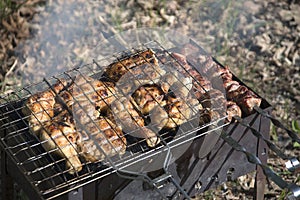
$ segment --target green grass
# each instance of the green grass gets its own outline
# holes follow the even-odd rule
[[[16,4],[14,1],[10,0],[0,0],[0,19],[1,21],[14,11],[18,9],[22,4],[20,3],[21,4]]]
[[[292,123],[292,130],[295,132],[300,136],[300,126],[296,120],[293,120]],[[294,142],[293,145],[294,148],[300,148],[300,144],[298,142]]]

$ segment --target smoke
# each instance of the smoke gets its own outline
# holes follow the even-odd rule
[[[73,68],[87,61],[91,50],[102,39],[101,34],[97,34],[96,32],[100,33],[101,25],[99,22],[97,24],[97,17],[103,13],[103,5],[98,5],[83,1],[49,1],[45,6],[39,8],[39,13],[34,16],[31,29],[34,36],[23,44],[19,46],[16,52],[22,62],[21,70],[23,82],[24,85],[42,80],[43,77],[49,77],[63,72]],[[94,14],[94,17],[89,16]]]

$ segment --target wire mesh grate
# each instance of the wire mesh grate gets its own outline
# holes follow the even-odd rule
[[[220,104],[215,107],[203,108],[203,113],[198,113],[197,104],[191,104],[177,93],[177,90],[190,91],[190,84],[195,82],[202,87],[201,83],[183,65],[177,58],[156,41],[151,41],[133,49],[127,50],[50,78],[45,79],[39,83],[30,85],[17,92],[1,98],[1,118],[0,123],[1,141],[0,145],[10,156],[19,169],[42,196],[46,198],[52,198],[84,185],[89,182],[100,179],[117,171],[129,172],[137,175],[142,174],[156,157],[161,164],[160,168],[168,167],[170,158],[175,155],[177,151],[170,151],[185,145],[189,146],[194,140],[224,127],[231,123],[227,119],[227,114],[223,113],[204,124],[199,125],[199,118],[204,113],[216,109],[220,109]],[[71,140],[74,138],[68,138],[62,129],[66,129],[75,125],[83,141],[92,140],[96,154],[103,154],[103,159],[90,160],[82,158],[91,152],[83,152],[75,148]],[[176,114],[181,116],[172,118],[168,115],[168,122],[172,128],[160,127],[159,122],[167,118],[155,119],[159,114],[160,109],[164,110],[169,106],[171,110],[180,100],[191,114],[187,117],[180,109]],[[142,88],[146,93],[151,103],[156,105],[158,111],[142,113],[141,106],[127,101]],[[39,134],[44,133],[45,137],[52,134],[49,127],[54,126],[52,119],[64,112],[63,121],[56,122],[58,131],[63,132],[62,137],[69,143],[62,147],[55,141],[55,137],[41,140]],[[110,111],[120,105],[122,99],[130,105],[121,112],[129,114],[130,122],[135,123],[139,120],[143,121],[144,126],[127,127],[128,123],[119,115]],[[35,102],[42,108],[37,112],[28,115],[24,115],[23,109],[28,109],[27,99],[37,94],[41,98]],[[149,137],[139,135],[145,131],[145,126],[150,131],[156,130],[155,139],[161,142],[155,146],[148,145]],[[98,123],[102,123],[109,127],[114,136],[112,140],[107,139]],[[56,107],[47,108],[43,105],[50,103],[50,99],[42,100],[45,90],[49,93]],[[162,93],[163,82],[167,92],[163,95],[163,99],[159,99],[150,92],[153,88]],[[67,145],[76,152],[69,157],[61,156]],[[70,173],[75,167],[71,161],[75,156],[80,162],[80,170]],[[116,139],[121,141],[120,147],[113,144]],[[50,143],[54,143],[54,148],[44,149]],[[121,124],[122,129],[121,134],[115,123]],[[66,118],[71,117],[72,123],[66,124]],[[99,117],[104,116],[113,116],[113,120]],[[37,126],[41,130],[37,135],[34,130]],[[119,70],[111,72],[105,69],[110,68]],[[176,78],[172,83],[166,77]],[[72,109],[68,104],[68,100],[72,101]],[[263,107],[269,107],[268,103],[264,102]],[[188,80],[181,74],[188,74]],[[168,101],[167,105],[162,104],[163,100]],[[71,168],[65,166],[69,161]],[[189,94],[193,100],[195,94]],[[109,150],[103,150],[105,144]],[[122,147],[127,150],[120,153]],[[199,89],[206,91],[205,87]],[[198,70],[196,65],[193,70]],[[100,90],[106,94],[99,93]],[[113,155],[108,155],[108,151]]]

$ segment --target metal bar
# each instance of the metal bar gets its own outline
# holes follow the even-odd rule
[[[242,152],[246,155],[249,162],[260,166],[262,169],[265,175],[269,178],[277,185],[281,188],[284,189],[288,189],[295,194],[293,195],[298,198],[300,194],[300,193],[298,193],[300,187],[294,184],[291,184],[286,182],[269,167],[261,162],[258,157],[250,153],[242,146],[237,142],[229,135],[225,132],[223,131],[221,135],[222,140],[223,139],[229,144],[236,150]]]
[[[271,115],[260,108],[258,107],[254,107],[254,108],[257,112],[270,119],[275,126],[280,128],[286,131],[290,137],[291,138],[295,141],[299,143],[300,143],[300,139],[298,135],[284,126],[282,123]]]
[[[191,199],[187,192],[182,188],[180,184],[178,184],[176,180],[171,176],[170,175],[169,179],[175,186],[183,196],[185,200],[186,199],[190,200]]]
[[[266,183],[266,177],[261,167],[257,166],[256,167],[255,186],[255,194],[254,199],[259,200],[263,200],[264,198],[264,191]],[[267,164],[268,152],[268,145],[261,139],[257,138],[257,157],[263,162],[261,163],[265,165]],[[260,116],[260,124],[259,131],[264,137],[265,138],[269,138],[270,120],[262,116]]]

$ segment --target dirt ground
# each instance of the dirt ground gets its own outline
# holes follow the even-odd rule
[[[2,16],[0,27],[0,86],[2,94],[7,94],[29,83],[40,81],[43,77],[47,77],[67,70],[86,62],[98,53],[92,51],[100,44],[102,40],[119,32],[141,27],[159,27],[166,30],[173,29],[198,41],[206,51],[210,53],[221,63],[230,67],[233,73],[270,103],[273,107],[273,115],[289,128],[299,132],[300,120],[299,112],[300,108],[300,0],[285,0],[281,1],[273,0],[244,0],[240,1],[226,0],[219,1],[213,0],[198,1],[194,0],[185,1],[181,0],[160,1],[138,0],[103,1],[67,0],[28,0],[19,5],[18,9],[11,12],[6,10],[7,15]],[[209,191],[199,196],[200,199],[250,199],[253,192],[253,173],[236,181],[224,184],[215,190]],[[300,146],[292,141],[284,132],[271,126],[271,139],[289,154],[299,158]],[[289,182],[300,182],[297,174],[286,173],[284,166],[284,161],[275,156],[270,151],[269,165],[276,170]],[[279,199],[286,194],[270,181],[267,186],[265,193],[266,199]]]

